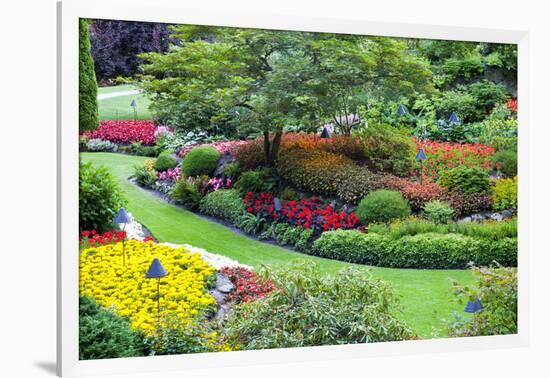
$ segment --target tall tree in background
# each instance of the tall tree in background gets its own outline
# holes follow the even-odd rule
[[[95,72],[100,83],[119,76],[132,77],[138,72],[139,65],[143,62],[137,55],[148,52],[162,52],[168,49],[170,38],[169,24],[107,20],[94,20],[90,27],[92,54],[95,64]]]
[[[89,21],[85,19],[80,19],[79,22],[79,127],[80,131],[92,130],[98,127],[97,83],[94,68],[94,62],[91,55],[91,50],[89,34]]]

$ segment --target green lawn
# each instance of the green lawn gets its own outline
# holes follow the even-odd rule
[[[114,120],[133,119],[134,117],[133,109],[130,105],[133,99],[135,99],[137,103],[137,119],[151,119],[151,115],[149,111],[150,100],[143,94],[135,94],[131,95],[126,95],[98,100],[99,120]],[[135,86],[129,85],[119,85],[121,86],[103,87],[99,88],[98,94],[109,94],[119,92],[124,92],[137,89]]]
[[[146,158],[126,155],[106,153],[81,153],[83,162],[89,161],[108,167],[119,180],[128,201],[127,209],[161,241],[177,243],[186,243],[203,248],[211,252],[224,255],[243,263],[257,267],[261,265],[272,266],[284,264],[294,259],[305,259],[317,262],[323,271],[330,273],[353,264],[327,259],[323,259],[294,252],[240,235],[219,224],[204,219],[192,213],[171,205],[129,182],[128,178],[131,174],[133,165],[142,164]],[[462,312],[462,308],[452,301],[451,279],[455,279],[465,284],[473,283],[473,276],[469,271],[455,270],[424,270],[379,268],[356,265],[364,269],[370,269],[374,275],[391,283],[401,296],[404,309],[404,317],[419,333],[423,337],[429,338],[433,327],[441,331],[441,318],[449,316],[454,310]]]

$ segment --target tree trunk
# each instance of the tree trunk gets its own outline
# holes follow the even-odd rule
[[[269,132],[268,130],[264,130],[263,134],[264,136],[263,147],[264,159],[264,163],[269,166],[270,164],[270,154],[271,156],[270,150],[270,146],[271,144],[269,138]]]
[[[270,165],[274,165],[274,164],[278,158],[279,151],[282,139],[283,132],[282,128],[277,130],[273,139],[271,147],[270,156]]]

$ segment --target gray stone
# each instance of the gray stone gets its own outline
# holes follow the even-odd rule
[[[465,217],[463,218],[458,220],[458,223],[467,223],[472,222],[472,218],[470,217]]]
[[[504,218],[504,216],[500,213],[494,213],[492,214],[488,217],[492,220],[498,221],[502,221]]]
[[[218,272],[216,274],[216,282],[215,286],[218,291],[222,293],[229,293],[234,290],[235,286],[233,284],[226,275],[225,275]]]
[[[228,153],[223,154],[218,161],[214,174],[214,176],[221,176],[224,172],[225,166],[233,161],[233,157]]]

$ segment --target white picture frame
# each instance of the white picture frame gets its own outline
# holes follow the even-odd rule
[[[58,113],[57,138],[58,185],[57,242],[57,374],[63,376],[73,376],[129,373],[247,365],[333,359],[363,358],[372,356],[460,351],[528,346],[529,324],[529,205],[528,194],[529,168],[529,34],[523,31],[467,28],[427,25],[388,23],[327,18],[293,17],[271,14],[248,14],[244,12],[216,12],[191,9],[179,5],[177,1],[159,0],[154,2],[143,0],[83,1],[66,0],[58,3],[58,63],[57,67],[58,87],[57,93]],[[248,351],[79,361],[78,355],[78,122],[78,18],[107,19],[229,26],[304,31],[326,32],[420,38],[513,43],[518,44],[518,95],[520,99],[518,112],[519,126],[519,189],[518,322],[518,334],[512,335],[394,342],[370,344]]]

